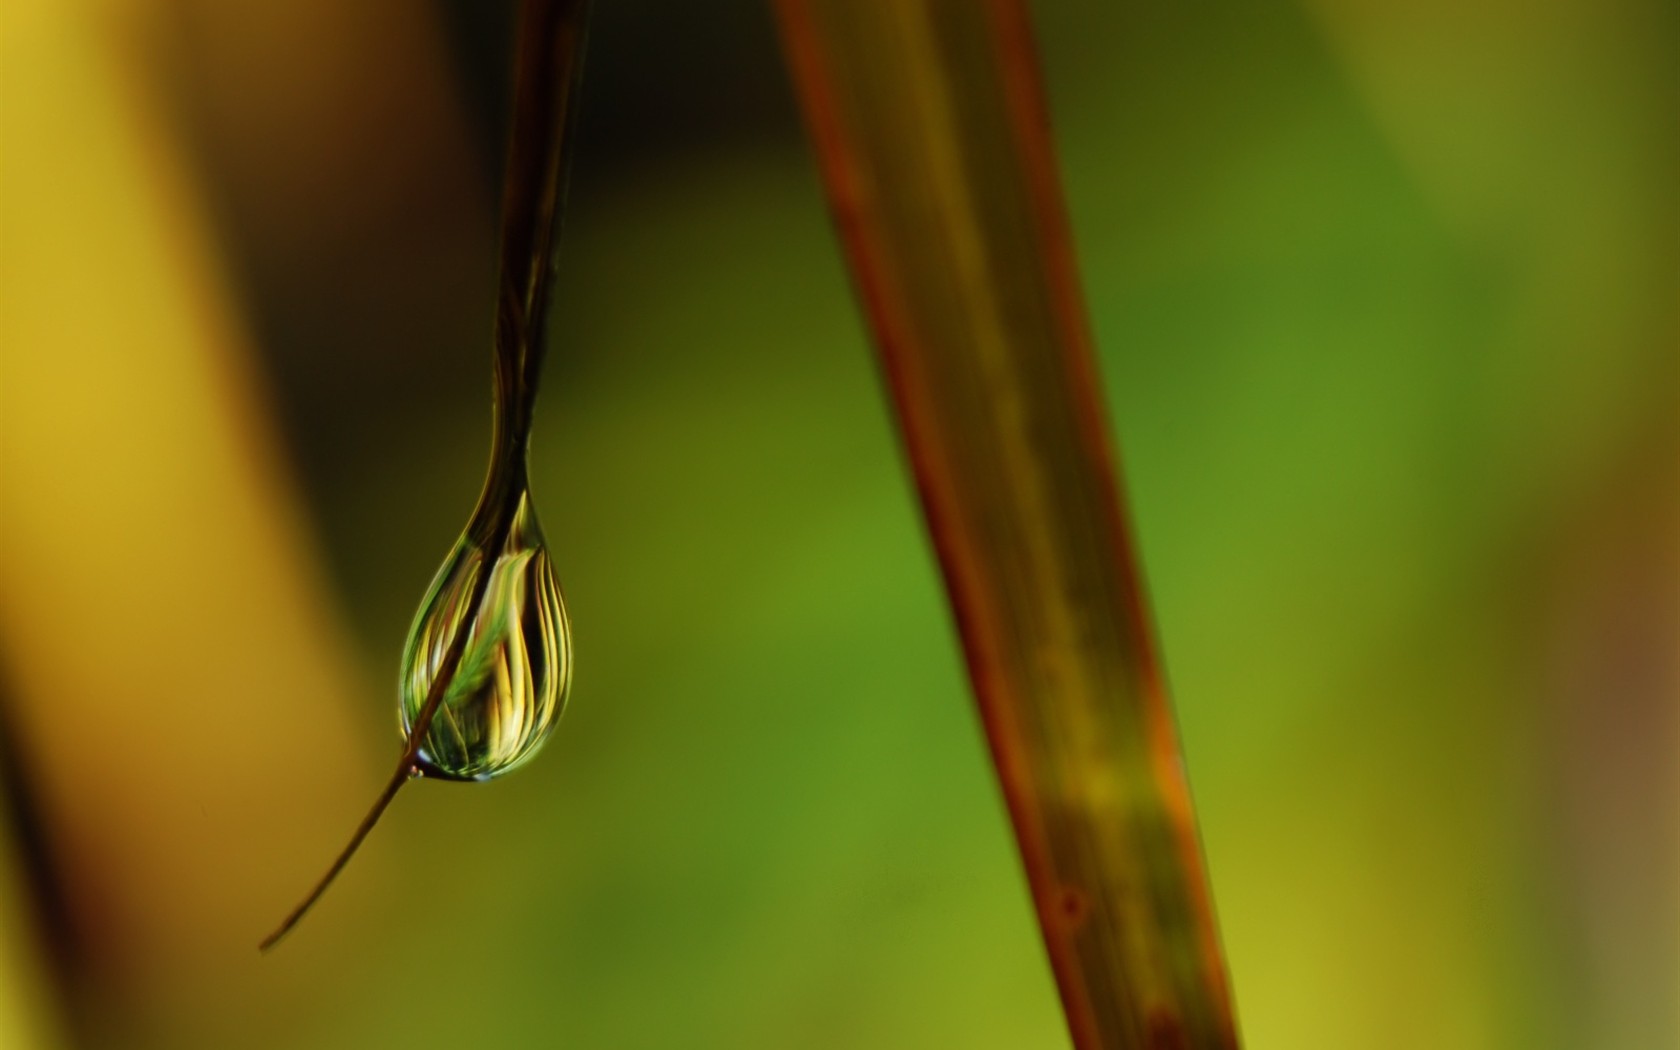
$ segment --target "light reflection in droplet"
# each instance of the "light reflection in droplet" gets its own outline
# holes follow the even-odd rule
[[[572,672],[570,626],[563,600],[528,493],[522,493],[505,546],[489,568],[491,575],[465,648],[416,757],[421,775],[452,780],[486,780],[516,768],[539,750],[564,709]],[[470,528],[441,568],[417,614],[404,651],[399,689],[399,719],[405,739],[422,707],[438,667],[471,612],[466,608],[478,574],[485,571],[486,553],[472,541]]]

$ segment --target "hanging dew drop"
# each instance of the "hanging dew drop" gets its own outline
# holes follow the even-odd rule
[[[484,781],[519,767],[541,748],[563,711],[573,673],[569,620],[526,481],[533,406],[547,338],[546,316],[582,51],[588,0],[524,0],[517,37],[516,90],[503,202],[498,305],[494,334],[492,461],[484,491],[464,533],[434,579],[411,628],[401,664],[398,710],[404,745],[395,770],[336,858],[300,902],[258,946],[266,952],[291,931],[339,875],[406,782],[416,776],[462,781]]]
[[[462,629],[471,632],[415,757],[422,776],[451,780],[486,780],[512,770],[536,754],[563,712],[571,678],[572,658],[569,618],[528,493],[522,492],[503,548],[492,562],[475,540],[470,526],[437,575],[416,616],[404,651],[399,689],[399,713],[402,735],[407,739],[452,641]],[[479,573],[491,573],[475,616],[467,606]]]

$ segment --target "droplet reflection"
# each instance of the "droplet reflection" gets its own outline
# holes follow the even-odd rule
[[[514,769],[537,753],[563,712],[572,672],[570,627],[564,604],[527,491],[520,499],[505,546],[490,568],[491,575],[463,653],[416,757],[422,776],[454,780],[486,780]],[[479,572],[485,571],[486,553],[470,539],[470,527],[436,576],[412,626],[403,656],[399,712],[405,738],[424,704],[438,666],[470,612],[466,607]]]

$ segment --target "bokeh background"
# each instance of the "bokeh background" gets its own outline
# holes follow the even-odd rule
[[[412,785],[317,912],[271,957],[254,947],[337,849],[394,760],[396,662],[411,613],[476,497],[488,444],[488,337],[510,6],[458,0],[5,0],[0,28],[0,757],[6,806],[0,865],[0,1047],[1058,1048],[1067,1042],[918,514],[761,3],[599,0],[532,476],[575,621],[579,668],[570,711],[539,762],[494,785]],[[1248,1045],[1258,1050],[1657,1049],[1680,1045],[1680,9],[1666,0],[1196,2],[1034,3],[1073,224]]]

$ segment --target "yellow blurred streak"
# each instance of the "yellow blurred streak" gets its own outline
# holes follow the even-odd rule
[[[247,343],[210,249],[207,226],[155,97],[136,70],[112,7],[54,2],[11,7],[0,46],[4,128],[0,157],[0,649],[55,854],[63,863],[69,905],[92,962],[114,978],[168,979],[159,959],[199,964],[252,954],[255,938],[323,855],[350,805],[371,783],[352,751],[347,712],[354,692],[332,606],[249,368]]]

